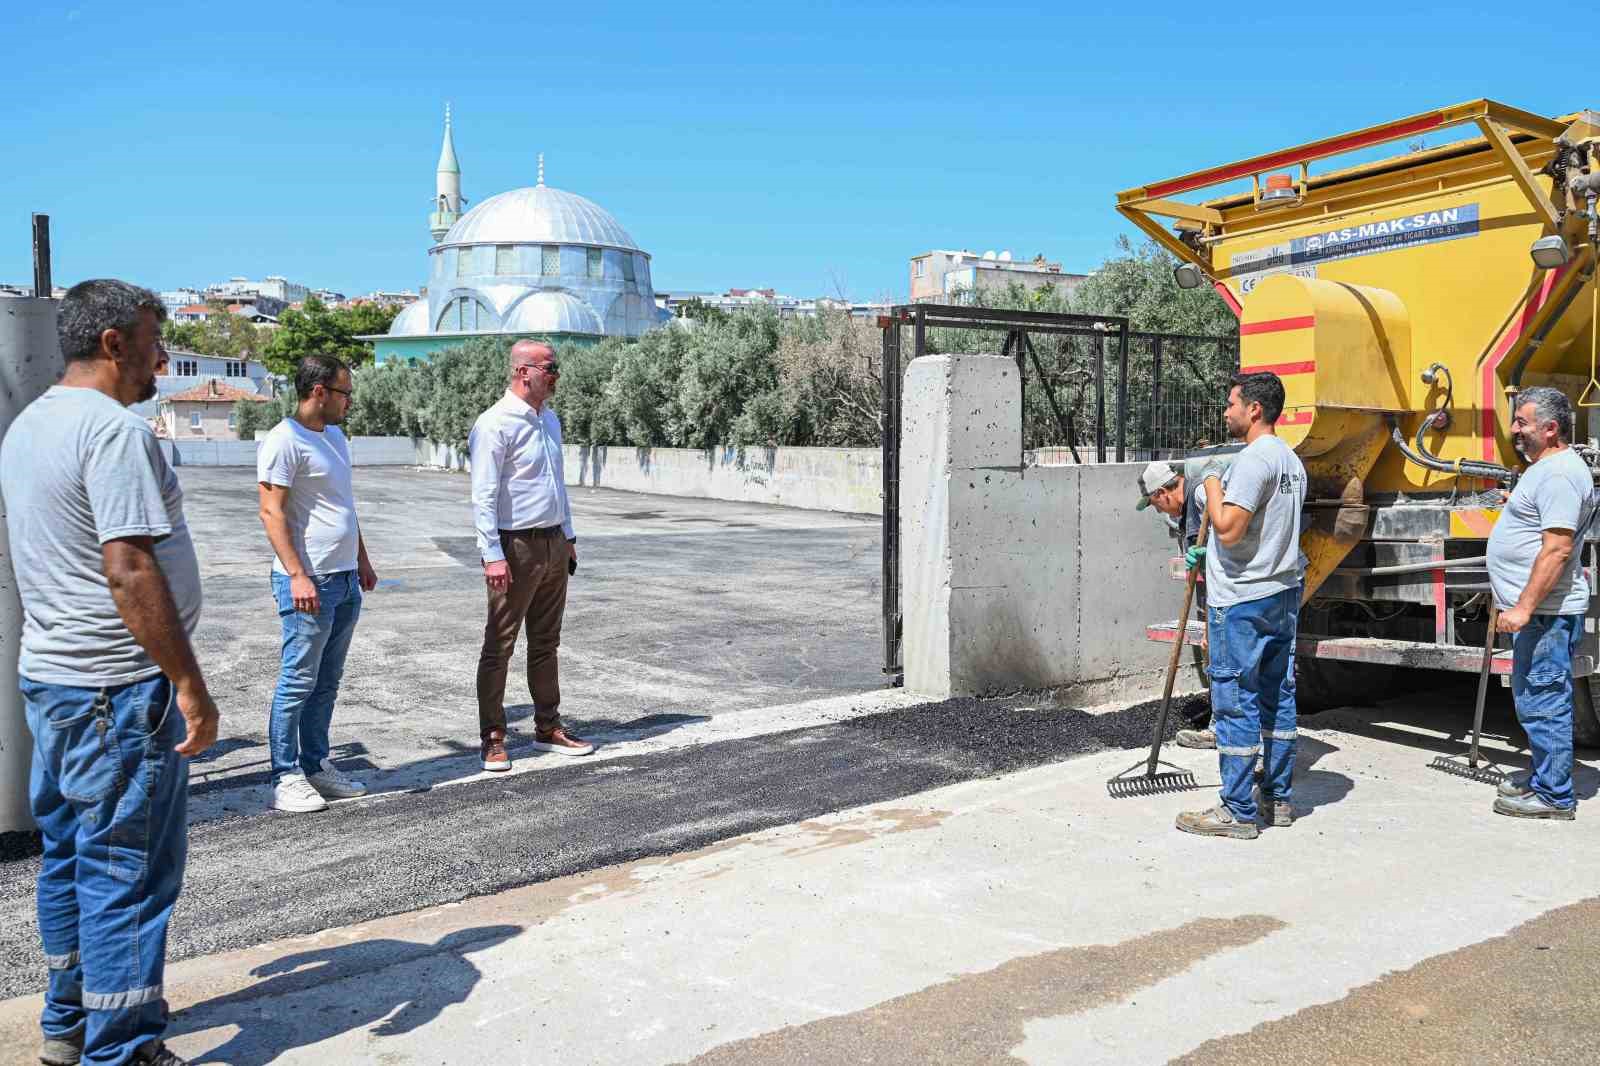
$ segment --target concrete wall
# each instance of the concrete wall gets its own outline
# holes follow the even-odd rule
[[[568,445],[565,449],[565,470],[567,483],[648,493],[752,502],[841,512],[881,514],[882,467],[879,449],[728,447],[707,450]]]
[[[1075,685],[1116,697],[1157,690],[1170,648],[1145,639],[1146,624],[1175,617],[1182,589],[1167,569],[1176,548],[1158,515],[1134,511],[1136,464],[1020,468],[1021,410],[1015,363],[988,356],[934,356],[913,361],[905,379],[901,465],[903,649],[906,687],[934,696],[980,693]],[[1193,688],[1193,671],[1185,670],[1178,683]]]
[[[161,440],[161,446],[165,455],[174,466],[224,466],[255,467],[258,441],[216,440],[186,440],[181,438],[174,440]],[[404,437],[377,437],[357,436],[350,439],[353,465],[420,465],[418,443],[412,439]]]

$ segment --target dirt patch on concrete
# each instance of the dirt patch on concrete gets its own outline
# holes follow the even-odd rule
[[[1017,1060],[1010,1051],[1023,1042],[1028,1021],[1079,1013],[1123,998],[1178,974],[1207,957],[1252,943],[1286,926],[1275,917],[1252,915],[1229,919],[1203,919],[1113,945],[1063,948],[1012,960],[989,971],[961,976],[853,1013],[826,1018],[717,1047],[692,1060],[691,1066],[727,1066],[750,1063],[825,1063],[870,1062],[878,1066],[973,1066]]]

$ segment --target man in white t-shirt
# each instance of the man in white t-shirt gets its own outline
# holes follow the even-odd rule
[[[351,372],[335,356],[311,355],[302,360],[295,375],[298,410],[271,430],[259,445],[257,460],[261,519],[275,554],[271,582],[282,627],[282,661],[268,723],[274,808],[299,813],[325,810],[325,798],[350,798],[365,794],[366,786],[342,773],[331,761],[329,736],[334,703],[364,595],[377,583],[356,519],[349,445],[339,427],[347,415],[353,393]]]

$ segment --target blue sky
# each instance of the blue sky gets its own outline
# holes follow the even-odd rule
[[[453,102],[464,192],[473,201],[536,180],[536,154],[546,153],[548,184],[587,196],[613,213],[649,253],[658,291],[772,286],[797,296],[845,291],[856,298],[905,297],[908,256],[939,246],[1044,253],[1074,271],[1094,268],[1127,229],[1112,209],[1116,190],[1481,95],[1551,115],[1600,104],[1552,73],[1548,13],[1538,8],[1340,4],[1337,18],[1302,13],[1299,5],[849,5],[325,2],[246,6],[65,0],[53,5],[4,5],[0,81],[8,162],[0,171],[0,282],[29,279],[28,212],[52,214],[57,281],[113,275],[161,288],[271,273],[348,292],[416,286],[424,282],[427,214],[445,100]]]

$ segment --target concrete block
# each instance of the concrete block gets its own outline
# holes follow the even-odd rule
[[[1170,649],[1145,638],[1148,623],[1175,618],[1181,604],[1182,586],[1170,578],[1168,563],[1178,551],[1163,519],[1155,511],[1136,512],[1137,493],[1134,486],[1140,464],[1111,464],[1081,468],[1082,602],[1081,668],[1087,678],[1110,678],[1164,671]]]
[[[950,517],[950,417],[948,381],[951,357],[933,356],[914,360],[907,369],[902,395],[903,410],[900,465],[902,657],[905,686],[913,691],[941,697],[952,694],[950,608],[952,571],[948,537]]]
[[[1022,460],[1022,414],[1020,381],[1014,361],[996,356],[964,355],[951,357],[946,378],[952,425],[960,425],[962,431],[952,434],[950,445],[950,464],[957,468],[1019,466]]]

